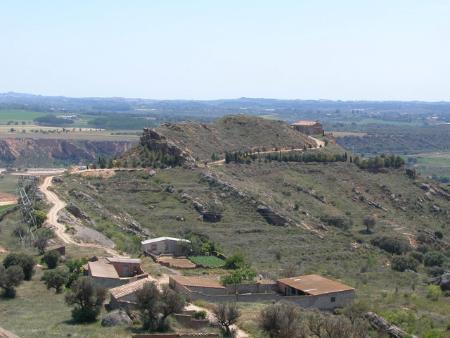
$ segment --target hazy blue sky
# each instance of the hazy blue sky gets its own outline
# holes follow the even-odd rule
[[[123,96],[128,97],[206,99],[210,98],[261,97],[315,99],[391,99],[450,100],[450,0],[294,0],[290,1],[200,0],[149,0],[143,1],[75,0],[0,0],[0,92],[13,91],[50,95],[85,96]]]

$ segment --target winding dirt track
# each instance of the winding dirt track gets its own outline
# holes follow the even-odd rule
[[[259,154],[261,155],[275,153],[284,153],[304,151],[304,148],[294,148],[296,149],[286,148],[288,149],[273,150],[263,151],[250,153],[250,155]],[[325,142],[311,136],[308,136],[308,138],[316,142],[316,146],[307,150],[310,150],[319,149],[325,147]],[[224,165],[225,163],[225,159],[221,159],[213,162],[209,162],[206,166],[211,166]]]
[[[110,255],[115,256],[122,256],[117,251],[113,249],[99,244],[80,242],[74,240],[70,235],[65,232],[66,226],[58,221],[58,213],[66,207],[66,203],[59,198],[56,194],[48,189],[52,184],[52,180],[54,176],[47,176],[39,188],[45,196],[48,201],[53,205],[47,214],[47,218],[46,225],[52,227],[54,230],[56,235],[66,244],[70,244],[83,247],[102,249]]]

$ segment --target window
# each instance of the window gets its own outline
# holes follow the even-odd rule
[[[336,301],[336,297],[331,297],[331,303],[334,303]]]

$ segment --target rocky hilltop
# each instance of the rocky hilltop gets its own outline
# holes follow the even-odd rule
[[[157,166],[192,165],[197,161],[201,162],[215,160],[224,158],[226,152],[249,152],[297,148],[310,148],[316,146],[316,141],[290,127],[287,123],[249,116],[239,115],[230,115],[211,123],[203,123],[190,121],[176,124],[166,123],[155,129],[145,129],[138,145],[122,157],[137,166]]]

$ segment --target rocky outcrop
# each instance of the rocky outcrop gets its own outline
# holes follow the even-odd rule
[[[153,151],[159,151],[165,154],[172,156],[177,159],[180,163],[185,164],[195,164],[195,159],[186,151],[182,149],[162,135],[153,129],[148,128],[144,128],[143,133],[140,139],[140,144],[145,147]]]
[[[89,218],[79,207],[72,203],[69,203],[66,207],[66,208],[71,214],[77,218],[84,220],[88,220]]]
[[[99,156],[113,156],[125,152],[133,146],[133,143],[128,141],[102,141],[80,140],[53,139],[15,138],[8,138],[0,140],[0,164],[4,165],[19,166],[27,166],[46,167],[63,163],[66,164],[76,164],[82,161],[87,162],[96,161]]]
[[[279,226],[285,226],[289,225],[289,223],[286,218],[270,208],[264,205],[260,205],[257,207],[257,211],[261,216],[265,217],[264,218],[269,224]]]
[[[373,312],[369,312],[365,315],[367,319],[373,328],[377,330],[382,332],[392,338],[405,338],[407,337],[418,338],[417,336],[411,335],[404,331],[400,328],[396,326],[391,324],[386,320],[382,317]]]
[[[128,315],[125,311],[120,310],[116,310],[109,313],[104,316],[101,321],[101,325],[104,327],[110,327],[124,325],[130,325],[132,322],[131,318]]]

